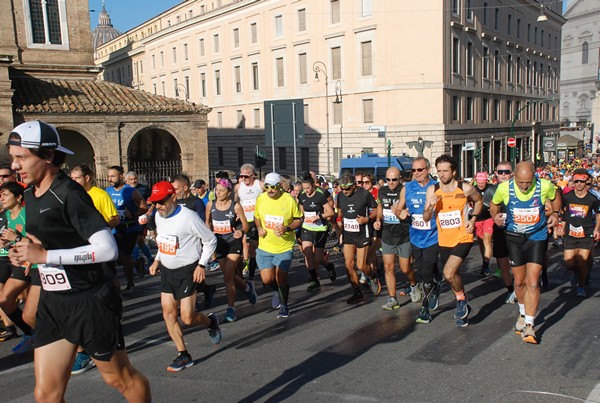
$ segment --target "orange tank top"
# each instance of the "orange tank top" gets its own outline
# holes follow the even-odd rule
[[[438,198],[438,202],[436,206],[436,220],[438,231],[438,242],[440,247],[453,247],[461,243],[473,243],[473,235],[468,233],[466,229],[466,225],[468,218],[468,200],[462,188],[462,183],[459,182],[457,188],[452,192],[449,193],[442,191],[437,184],[434,193]]]

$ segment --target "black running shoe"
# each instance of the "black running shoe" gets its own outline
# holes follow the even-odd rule
[[[364,301],[364,297],[362,292],[358,289],[355,289],[353,295],[347,300],[347,304],[356,304]]]
[[[329,262],[326,266],[326,269],[331,282],[336,281],[337,275],[334,263]]]

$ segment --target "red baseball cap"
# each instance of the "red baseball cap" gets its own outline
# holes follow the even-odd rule
[[[173,186],[170,182],[166,181],[162,181],[155,184],[152,188],[151,194],[147,201],[151,202],[155,202],[160,201],[166,198],[167,196],[175,194],[175,190]]]

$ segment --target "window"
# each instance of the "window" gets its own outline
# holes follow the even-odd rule
[[[362,17],[372,16],[372,0],[361,0],[362,6]]]
[[[330,1],[331,9],[331,23],[334,24],[340,23],[340,0],[332,0]]]
[[[452,99],[452,121],[459,121],[460,119],[460,98],[457,96],[453,96]]]
[[[244,148],[242,147],[237,147],[237,165],[240,166],[244,164]]]
[[[361,58],[362,64],[361,68],[362,76],[369,76],[373,74],[372,67],[372,43],[370,40],[365,42],[361,42]]]
[[[337,103],[333,102],[333,123],[337,125],[341,125],[343,121],[343,112],[342,103]]]
[[[217,112],[217,126],[218,128],[222,128],[223,126],[223,113],[221,112]],[[222,147],[218,147],[220,148],[222,149]],[[222,150],[221,152],[222,155]],[[221,163],[220,165],[222,165]]]
[[[240,29],[236,28],[234,29],[233,30],[233,36],[234,48],[239,48],[240,46],[240,41],[239,30]]]
[[[217,53],[219,52],[219,36],[220,35],[217,34],[213,35],[213,44],[214,52]]]
[[[184,78],[185,88],[185,95],[187,101],[189,98],[190,93],[189,92],[189,76],[185,76]]]
[[[310,153],[310,148],[306,147],[302,147],[300,151],[301,151],[301,162],[300,160],[301,165],[300,169],[303,171],[306,171],[310,169],[310,157],[309,159]]]
[[[177,63],[177,51],[176,47],[173,47],[172,50],[172,57],[173,63]]]
[[[160,53],[161,65],[161,67],[164,67],[164,54],[162,50]]]
[[[453,15],[458,16],[460,13],[460,0],[452,0],[451,3],[451,10]]]
[[[495,9],[494,18],[494,29],[497,31],[499,29],[500,17],[500,9],[496,7]]]
[[[307,55],[306,53],[302,53],[298,55],[299,63],[298,61],[299,73],[299,78],[300,84],[307,84],[308,80],[307,79]]]
[[[489,3],[485,2],[483,4],[483,23],[484,25],[488,25],[488,4]]]
[[[254,110],[253,108],[253,121],[254,119],[253,126],[255,128],[260,128],[260,110],[259,108],[255,108]]]
[[[251,43],[255,44],[256,42],[257,44],[257,25],[256,23],[252,23],[250,24],[251,38]]]
[[[152,65],[154,71],[156,68],[156,59],[154,53],[152,56]]]
[[[155,83],[153,83],[153,94],[156,95],[157,95],[157,84]]]
[[[298,10],[298,32],[305,32],[306,30],[306,9],[302,9]]]
[[[205,54],[204,38],[200,38],[199,41],[199,48],[200,56],[204,56]]]
[[[253,90],[259,90],[259,77],[258,64],[259,63],[255,62],[253,63],[252,64],[252,68],[253,86]]]
[[[493,119],[494,121],[498,121],[499,120],[500,112],[500,104],[499,100],[495,99],[494,98],[493,104],[494,102]]]
[[[276,63],[277,87],[282,87],[285,85],[284,78],[284,59],[282,58],[276,58]]]
[[[468,121],[472,122],[473,120],[474,107],[473,102],[473,98],[467,96],[466,103],[467,101],[466,110],[467,115],[466,116],[467,121]]]
[[[473,76],[474,70],[474,59],[473,46],[474,46],[472,42],[468,42],[467,47],[467,75],[469,76]]]
[[[582,51],[582,64],[588,64],[589,60],[589,44],[586,40],[582,45],[581,47]]]
[[[516,62],[516,80],[517,84],[522,84],[521,64],[521,58],[519,57],[517,57]]]
[[[373,99],[363,99],[363,122],[366,123],[372,123],[374,122],[373,109]]]
[[[501,58],[499,50],[495,50],[494,57],[494,80],[499,81],[501,78]]]
[[[483,47],[482,58],[482,74],[484,79],[489,79],[490,69],[489,61],[490,55],[489,49],[488,47],[484,45]]]
[[[484,98],[482,101],[482,109],[481,114],[482,122],[488,122],[489,120],[489,100]]]
[[[508,35],[512,35],[512,15],[510,14],[508,14],[507,19],[507,31]]]
[[[140,74],[143,74],[143,61],[140,61],[139,64]]]
[[[538,40],[538,28],[536,27],[534,27],[534,44],[536,44],[537,46]]]
[[[540,38],[540,46],[543,47],[544,45],[544,31],[542,28]]]
[[[218,164],[219,166],[223,166],[224,164],[223,151],[223,147],[218,147]]]
[[[472,4],[473,0],[466,0],[466,16],[468,21],[473,21],[474,13],[473,6]]]
[[[56,46],[63,48],[68,48],[68,34],[66,14],[66,0],[30,0],[24,1],[25,11],[29,24],[26,25],[27,36],[29,45]]]
[[[216,95],[221,95],[221,77],[220,70],[215,70],[215,91]]]
[[[235,90],[238,93],[242,92],[241,75],[241,70],[240,66],[235,66],[234,69]]]
[[[305,126],[309,125],[309,106],[308,104],[304,104],[303,107],[304,120],[304,124]]]
[[[183,45],[184,55],[184,60],[188,61],[188,45],[186,44]]]
[[[178,83],[178,79],[176,78],[173,79],[173,83],[174,93],[176,98],[179,98],[180,94],[179,95]]]
[[[236,112],[237,118],[237,122],[238,122],[236,126],[238,129],[242,129],[245,128],[245,118],[242,110],[237,110]]]
[[[165,81],[161,81],[161,83],[162,95],[165,96],[166,94],[166,88]]]
[[[331,49],[332,71],[332,79],[337,80],[337,79],[341,79],[341,47],[335,47]]]
[[[519,17],[517,20],[516,31],[517,40],[518,39],[520,39],[521,33],[521,20]]]
[[[283,34],[282,15],[278,15],[276,16],[275,17],[275,36],[276,38],[280,38],[284,35]]]
[[[506,102],[505,116],[505,120],[509,123],[512,119],[512,101],[508,100]]]
[[[530,42],[531,42],[531,25],[529,22],[527,25],[527,41]]]
[[[201,91],[202,97],[206,97],[206,75],[203,71],[202,73],[200,73]]]
[[[460,41],[458,37],[453,37],[452,44],[452,63],[451,61],[452,69],[452,73],[457,74],[461,73],[460,72]]]
[[[507,82],[512,83],[513,81],[513,63],[512,54],[508,53],[507,56]]]
[[[531,85],[531,61],[529,60],[527,60],[526,67],[526,85],[529,86]]]
[[[279,165],[279,169],[287,169],[287,161],[286,148],[284,147],[278,147],[278,153]]]

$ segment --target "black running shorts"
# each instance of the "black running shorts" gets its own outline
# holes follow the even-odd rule
[[[564,241],[563,245],[565,250],[584,249],[591,250],[594,245],[594,239],[590,237],[580,238],[575,238],[568,235],[564,237]]]
[[[369,246],[371,243],[371,237],[366,237],[360,233],[356,233],[345,231],[343,231],[343,244],[348,244],[353,245],[358,248]]]
[[[250,222],[248,222],[248,232],[245,234],[247,242],[249,240],[258,241],[258,232],[254,221]]]
[[[7,280],[11,277],[12,271],[12,267],[13,267],[8,257],[0,257],[0,284],[5,284]]]
[[[493,257],[498,258],[496,259],[508,257],[508,252],[506,240],[506,235],[505,230],[495,225],[494,225],[492,241],[493,241]]]
[[[507,249],[508,247],[510,266],[517,267],[523,266],[528,263],[535,263],[543,266],[545,261],[548,247],[548,240],[538,240],[538,241],[510,235],[507,234],[506,238],[507,240]]]
[[[161,292],[166,293],[173,294],[174,299],[178,301],[182,299],[190,296],[196,293],[196,287],[193,278],[193,274],[198,264],[194,263],[177,269],[168,269],[161,265],[160,267],[161,273]]]
[[[328,235],[328,231],[311,231],[305,228],[301,228],[301,241],[306,242],[311,242],[315,248],[324,249],[327,241]]]
[[[460,243],[453,247],[439,247],[440,255],[442,263],[445,267],[445,265],[450,256],[456,256],[460,258],[464,261],[468,255],[473,244],[474,243]]]
[[[230,254],[234,254],[241,255],[243,249],[242,238],[236,239],[232,237],[229,241],[224,239],[220,236],[216,236],[217,242],[215,253],[217,259],[221,259],[225,258]]]

